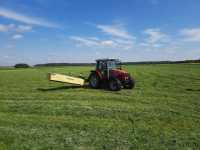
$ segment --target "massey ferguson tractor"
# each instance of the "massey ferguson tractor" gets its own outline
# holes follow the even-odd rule
[[[134,88],[135,83],[133,79],[130,75],[130,74],[123,70],[122,71],[121,63],[119,60],[115,59],[100,59],[96,60],[96,69],[91,71],[91,72],[87,81],[89,82],[89,86],[92,88],[96,88],[95,89],[103,87],[107,87],[111,90],[113,91],[117,91],[121,90],[122,87],[126,89],[130,89]],[[85,84],[85,80],[81,78],[77,77],[74,77],[66,75],[54,73],[50,73],[48,76],[49,80],[52,81],[61,82],[76,85],[80,86],[84,86]]]
[[[122,71],[121,63],[119,60],[115,59],[99,59],[97,60],[96,61],[96,70],[91,71],[91,73],[88,80],[89,80],[89,84],[91,88],[100,88],[100,87],[105,85],[109,87],[110,90],[115,91],[119,91],[123,87],[126,89],[130,89],[134,88],[135,83],[133,79],[130,75],[130,74],[123,70]]]

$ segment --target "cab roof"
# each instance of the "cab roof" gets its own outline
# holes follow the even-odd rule
[[[109,59],[105,58],[107,59],[97,59],[96,62],[103,61],[103,62],[112,61],[119,61],[119,59]]]

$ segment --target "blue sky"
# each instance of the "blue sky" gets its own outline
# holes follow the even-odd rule
[[[24,62],[33,65],[33,64],[53,62],[93,62],[98,58],[119,58],[123,61],[146,61],[169,60],[200,59],[200,0],[56,0],[0,0],[0,65],[11,65]]]

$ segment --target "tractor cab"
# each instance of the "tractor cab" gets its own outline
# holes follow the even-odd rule
[[[89,77],[89,83],[90,87],[95,88],[99,88],[101,84],[102,85],[108,85],[110,89],[116,91],[116,90],[120,90],[123,85],[124,88],[131,89],[134,87],[134,81],[130,75],[130,74],[123,70],[122,71],[121,62],[117,59],[99,59],[97,60],[96,61],[96,70],[91,71],[91,73]]]
[[[121,62],[119,60],[115,59],[99,59],[95,61],[97,62],[96,65],[96,69],[102,70],[113,69],[121,69]]]
[[[112,70],[117,69],[121,70],[121,62],[117,59],[99,59],[95,61],[97,62],[96,65],[96,70],[100,72],[104,78],[109,78],[110,72]]]

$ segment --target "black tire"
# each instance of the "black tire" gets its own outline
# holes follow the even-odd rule
[[[112,91],[117,91],[121,90],[121,82],[116,78],[111,78],[109,81],[109,89]]]
[[[131,76],[128,82],[128,84],[127,82],[124,86],[125,89],[133,89],[135,85],[135,82],[133,78]]]
[[[100,84],[100,80],[99,76],[95,73],[91,73],[89,79],[89,85],[90,87],[95,89],[99,88]]]

